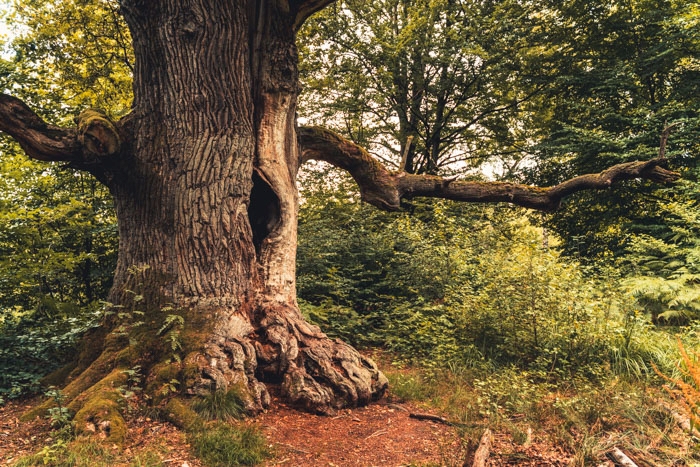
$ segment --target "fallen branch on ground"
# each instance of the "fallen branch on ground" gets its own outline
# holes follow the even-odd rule
[[[490,452],[493,435],[490,429],[487,428],[484,432],[480,440],[480,442],[476,452],[474,456],[472,467],[485,467],[490,454]]]
[[[623,451],[616,447],[614,447],[611,451],[607,453],[608,457],[614,462],[618,465],[622,467],[638,467],[637,464],[632,461]]]
[[[659,406],[670,415],[683,430],[688,433],[692,436],[700,437],[700,431],[695,427],[691,427],[690,419],[681,414],[676,411],[670,406],[663,401],[659,401]]]
[[[529,448],[532,444],[532,436],[533,432],[532,428],[528,426],[527,428],[526,435],[526,439],[522,446],[525,449]]]
[[[441,423],[452,426],[457,424],[451,422],[444,418],[439,416],[428,414],[410,413],[408,417],[420,420],[426,420],[433,421]]]
[[[278,442],[277,444],[284,447],[293,452],[299,454],[310,454],[310,452],[296,447],[290,444],[284,443],[280,443]]]
[[[384,429],[385,430],[379,430],[366,437],[365,440],[388,433],[388,430]]]

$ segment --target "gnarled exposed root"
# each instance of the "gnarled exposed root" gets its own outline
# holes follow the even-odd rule
[[[299,358],[285,373],[282,387],[284,396],[292,403],[312,412],[331,413],[335,409],[365,405],[383,395],[387,387],[388,381],[372,361],[361,355],[352,347],[339,340],[334,341],[326,338],[309,343],[300,349]]]
[[[252,415],[266,409],[271,402],[265,383],[279,383],[283,397],[291,404],[309,412],[329,414],[340,408],[361,406],[380,398],[387,388],[387,380],[373,362],[342,341],[330,339],[316,326],[308,324],[294,305],[274,303],[259,309],[251,320],[237,312],[226,315],[205,330],[195,326],[181,334],[182,347],[186,352],[183,360],[169,357],[167,352],[155,351],[154,342],[145,341],[140,351],[129,345],[129,339],[117,333],[107,334],[101,351],[91,364],[74,377],[63,389],[68,408],[75,414],[75,427],[78,434],[100,434],[110,442],[120,443],[127,432],[122,414],[126,402],[123,393],[129,384],[129,374],[137,364],[143,371],[145,400],[162,410],[165,417],[183,426],[190,426],[190,406],[182,396],[204,396],[214,391],[228,391],[235,387],[241,389],[246,412]],[[37,410],[43,415],[52,405],[51,400]]]
[[[387,388],[387,380],[373,362],[342,341],[329,339],[318,327],[308,324],[294,306],[268,303],[259,309],[253,324],[244,323],[240,315],[218,325],[216,335],[209,337],[201,349],[190,353],[184,361],[186,378],[184,382],[190,395],[204,395],[213,390],[227,390],[233,386],[247,387],[248,397],[246,404],[247,412],[253,414],[269,407],[270,398],[264,383],[281,383],[282,395],[290,403],[304,410],[316,413],[330,413],[340,408],[364,405],[381,397]]]
[[[230,337],[218,337],[206,344],[204,350],[190,353],[184,361],[186,378],[184,382],[188,393],[192,395],[204,395],[213,391],[225,391],[234,386],[241,386],[247,389],[247,397],[244,402],[246,411],[250,414],[255,414],[267,408],[270,403],[270,397],[265,386],[256,378],[257,360],[255,348],[249,339]]]
[[[371,360],[361,355],[352,347],[339,340],[331,340],[315,326],[309,325],[295,308],[277,306],[267,307],[265,317],[261,320],[256,347],[259,363],[259,373],[265,380],[281,380],[283,396],[291,403],[305,410],[318,413],[331,413],[336,409],[364,405],[381,397],[387,388],[388,381]]]

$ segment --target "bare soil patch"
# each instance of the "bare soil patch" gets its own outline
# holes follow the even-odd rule
[[[375,404],[351,410],[344,410],[333,416],[319,416],[298,412],[276,401],[274,410],[257,418],[255,422],[260,426],[276,452],[276,457],[267,465],[306,466],[365,466],[446,465],[460,465],[464,455],[459,436],[455,428],[437,422],[417,420],[408,416],[415,408],[404,404],[391,404],[381,401]]]

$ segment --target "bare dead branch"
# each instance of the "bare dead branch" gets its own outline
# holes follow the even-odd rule
[[[659,149],[659,158],[664,160],[665,156],[666,147],[668,138],[671,133],[678,126],[677,122],[670,125],[666,126],[662,132],[661,137]]]
[[[358,185],[363,200],[384,210],[399,210],[401,198],[419,196],[441,198],[469,202],[506,202],[525,207],[549,212],[558,208],[563,198],[579,191],[595,189],[606,189],[620,181],[636,179],[645,179],[660,183],[670,183],[680,178],[679,174],[661,167],[667,161],[659,157],[648,161],[637,161],[618,164],[596,174],[589,174],[576,177],[551,187],[538,187],[515,183],[463,181],[438,176],[409,174],[389,171],[359,146],[328,130],[315,127],[303,127],[298,129],[298,138],[302,151],[302,162],[309,160],[321,160],[348,171]]]
[[[435,415],[430,414],[416,413],[410,413],[408,417],[420,420],[425,420],[432,421],[448,425],[455,425],[443,417]]]
[[[399,172],[401,172],[405,171],[405,169],[407,162],[408,156],[413,141],[414,135],[409,135],[406,141],[405,148],[403,153],[401,162],[399,168]]]

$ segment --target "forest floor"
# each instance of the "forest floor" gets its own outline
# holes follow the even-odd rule
[[[253,427],[264,437],[272,455],[263,465],[294,467],[334,466],[393,467],[471,466],[482,435],[487,427],[494,431],[486,466],[538,466],[615,467],[606,457],[613,447],[620,447],[641,467],[700,467],[700,437],[689,437],[658,404],[664,390],[648,385],[610,384],[584,393],[565,394],[558,389],[536,396],[531,388],[524,392],[517,379],[507,383],[509,393],[529,407],[507,412],[496,418],[485,417],[482,411],[484,403],[469,380],[444,378],[432,382],[421,378],[422,370],[403,366],[394,367],[380,354],[373,354],[391,381],[386,398],[364,407],[342,410],[331,416],[320,416],[298,411],[281,401],[274,386],[270,387],[272,404],[268,411],[255,417],[234,423],[241,427]],[[134,405],[126,413],[128,432],[124,446],[118,447],[90,437],[62,443],[45,417],[23,422],[20,417],[44,399],[37,398],[8,401],[0,407],[0,467],[38,465],[84,467],[207,467],[194,454],[186,433],[167,422],[148,417]],[[66,451],[78,459],[66,464]],[[26,462],[29,454],[34,454],[33,462]],[[561,409],[579,408],[570,413]]]
[[[275,456],[266,462],[267,466],[432,466],[437,465],[462,466],[479,440],[473,440],[465,444],[458,429],[440,422],[413,418],[411,414],[426,414],[425,410],[410,404],[394,404],[384,400],[366,407],[342,411],[333,416],[318,416],[297,411],[275,400],[269,412],[241,423],[256,425],[266,437]],[[104,465],[125,466],[157,465],[183,467],[199,467],[203,465],[192,454],[184,433],[168,423],[138,416],[129,419],[129,433],[124,447],[106,446],[113,451]],[[14,465],[19,458],[34,453],[54,443],[47,419],[20,422],[20,416],[41,400],[37,398],[20,401],[11,401],[0,407],[0,465]],[[525,447],[515,444],[508,435],[495,433],[490,465],[551,466],[563,466],[568,464],[568,456],[559,450],[536,441]],[[92,458],[94,466],[100,465],[100,458]]]

